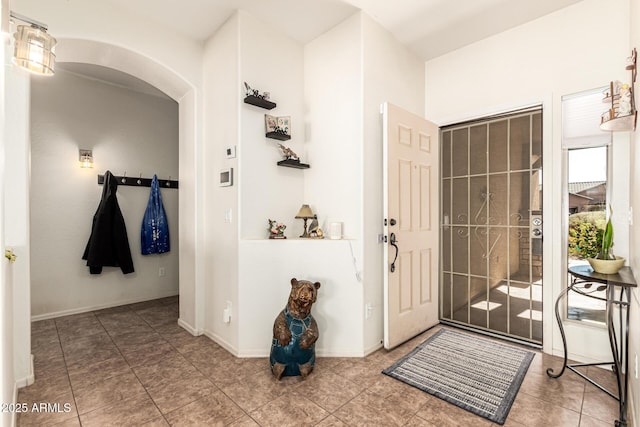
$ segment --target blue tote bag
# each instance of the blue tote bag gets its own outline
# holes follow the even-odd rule
[[[141,233],[141,251],[143,255],[164,253],[170,251],[170,245],[168,223],[163,205],[157,176],[154,174],[151,185],[151,189],[147,207],[143,219]]]

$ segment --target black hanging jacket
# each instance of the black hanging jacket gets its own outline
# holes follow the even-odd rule
[[[120,267],[124,274],[133,273],[134,269],[124,220],[116,197],[117,181],[110,171],[106,171],[104,178],[104,183],[102,195],[99,205],[93,219],[91,234],[83,255],[82,259],[86,260],[91,274],[101,274],[103,266]]]

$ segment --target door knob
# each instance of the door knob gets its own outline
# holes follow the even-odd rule
[[[396,220],[392,218],[391,220],[390,218],[390,224],[391,226],[395,226],[397,222],[396,221]]]

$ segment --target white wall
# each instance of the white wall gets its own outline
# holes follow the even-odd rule
[[[364,334],[363,255],[362,239],[363,227],[363,75],[362,60],[363,50],[361,17],[359,12],[304,46],[304,90],[306,110],[306,150],[311,169],[306,171],[304,186],[305,197],[313,211],[317,213],[320,225],[328,231],[328,223],[334,221],[343,222],[343,233],[349,244],[349,251],[335,251],[332,257],[316,259],[320,266],[325,269],[327,289],[320,289],[318,298],[330,297],[332,283],[338,286],[337,291],[344,292],[343,298],[348,298],[349,310],[341,313],[338,309],[334,312],[348,328],[352,340],[347,347],[330,349],[329,353],[345,352],[345,355],[364,354]],[[347,263],[351,265],[351,274],[334,275],[334,264]]]
[[[203,256],[205,264],[205,333],[234,353],[238,349],[238,325],[234,318],[230,324],[223,324],[222,315],[227,301],[231,302],[233,308],[238,306],[238,241],[239,235],[238,212],[239,185],[237,181],[238,167],[238,157],[242,156],[242,148],[239,144],[239,109],[240,105],[239,54],[239,16],[235,13],[212,37],[205,46],[203,68],[204,116],[209,118],[203,122],[204,130],[203,158],[208,166],[210,177],[205,182],[204,210],[209,214],[204,228],[205,248]],[[235,183],[230,187],[219,187],[218,182],[220,168],[234,167]],[[226,146],[237,146],[237,159],[227,159],[223,156]],[[227,223],[225,216],[229,209],[231,216]]]
[[[318,218],[321,226],[329,221],[343,221],[343,233],[346,238],[360,240],[362,235],[362,141],[363,137],[362,112],[362,31],[360,14],[356,14],[304,46],[304,84],[307,161],[312,165],[305,173],[304,192],[305,198]],[[360,243],[358,243],[357,257],[361,263]]]
[[[564,95],[603,86],[611,80],[628,80],[629,76],[624,67],[628,51],[629,23],[627,18],[628,0],[615,0],[608,2],[585,0],[552,14],[432,60],[426,63],[426,117],[440,124],[446,124],[540,102],[544,103],[543,133],[545,142],[544,150],[544,220],[545,226],[544,259],[544,295],[545,351],[561,352],[561,342],[553,317],[553,303],[563,284],[564,267],[562,254],[564,238],[561,225],[562,175],[560,99]],[[606,357],[608,343],[605,330],[597,331],[599,346],[581,338],[581,329],[568,326],[569,347],[574,351],[573,356],[585,359]],[[614,181],[620,184],[619,191],[624,193],[625,177],[614,176]],[[618,159],[627,157],[620,144],[616,149]],[[614,225],[623,234],[625,226],[622,221]],[[625,253],[627,249],[616,243],[617,252]],[[615,211],[626,212],[625,206],[619,206]]]
[[[156,174],[161,179],[178,179],[178,108],[175,101],[132,91],[96,80],[85,78],[59,69],[55,76],[47,79],[32,79],[31,104],[31,253],[32,315],[37,319],[178,294],[179,259],[178,202],[179,189],[160,189],[168,221],[172,247],[170,252],[158,255],[141,256],[140,233],[142,220],[149,196],[149,187],[118,186],[117,198],[125,220],[135,272],[124,276],[119,267],[105,267],[100,275],[91,275],[81,258],[91,232],[92,219],[100,200],[103,187],[97,184],[97,175],[109,170],[116,175],[126,174],[132,181],[141,175],[148,178]],[[80,169],[78,159],[79,148],[93,150],[94,169]],[[166,275],[159,277],[159,268],[164,268]]]
[[[304,198],[303,187],[308,170],[280,167],[276,163],[283,158],[278,143],[290,148],[300,156],[302,162],[308,162],[303,145],[305,141],[303,67],[303,46],[287,37],[278,29],[265,24],[249,14],[240,11],[240,83],[247,82],[252,88],[270,92],[272,101],[278,105],[270,111],[242,102],[240,108],[240,136],[239,173],[240,204],[239,303],[236,307],[234,320],[239,326],[239,354],[264,356],[270,349],[273,321],[288,299],[281,298],[282,290],[290,290],[289,282],[297,270],[300,279],[309,279],[310,272],[295,268],[297,257],[290,258],[290,263],[280,263],[279,273],[274,275],[271,257],[284,257],[292,248],[294,238],[302,234],[302,221],[294,218],[303,202],[313,204],[313,199]],[[291,140],[279,141],[265,137],[265,114],[291,117]],[[289,239],[285,241],[268,241],[268,218],[288,225],[285,234]],[[236,94],[238,100],[244,99],[244,87],[238,84]],[[323,282],[323,276],[314,279]]]
[[[292,237],[302,234],[302,221],[294,218],[302,203],[314,204],[314,197],[303,197],[303,185],[309,171],[277,166],[276,162],[283,159],[278,143],[290,148],[300,156],[302,162],[308,163],[305,154],[304,90],[303,81],[303,46],[286,36],[277,28],[270,27],[247,13],[240,12],[240,83],[236,88],[236,99],[243,100],[245,91],[243,85],[245,81],[253,88],[270,92],[272,101],[278,105],[273,109],[268,110],[241,102],[240,112],[240,138],[241,152],[239,156],[240,171],[238,184],[241,190],[240,203],[241,239],[263,239],[268,236],[268,218],[287,224],[286,236]],[[291,116],[291,140],[281,141],[265,137],[264,115]]]

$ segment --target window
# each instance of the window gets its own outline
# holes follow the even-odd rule
[[[606,208],[608,199],[607,186],[608,178],[607,161],[612,134],[600,130],[599,126],[602,109],[602,94],[606,87],[566,96],[562,100],[562,143],[566,158],[566,176],[567,190],[565,195],[567,240],[567,265],[588,264],[587,258],[596,256],[601,246],[602,233],[606,222]],[[605,301],[570,291],[567,297],[566,313],[568,319],[596,323],[604,323],[606,319]],[[591,296],[605,297],[604,291],[587,290]],[[567,276],[567,286],[571,279]]]
[[[607,146],[590,148],[574,149],[568,149],[568,192],[567,196],[569,206],[568,219],[568,266],[588,264],[587,258],[596,256],[600,249],[602,240],[602,234],[606,221],[607,189]],[[606,319],[605,301],[585,296],[575,292],[569,292],[567,299],[567,319],[604,323]],[[591,295],[606,298],[605,291],[592,291]]]

